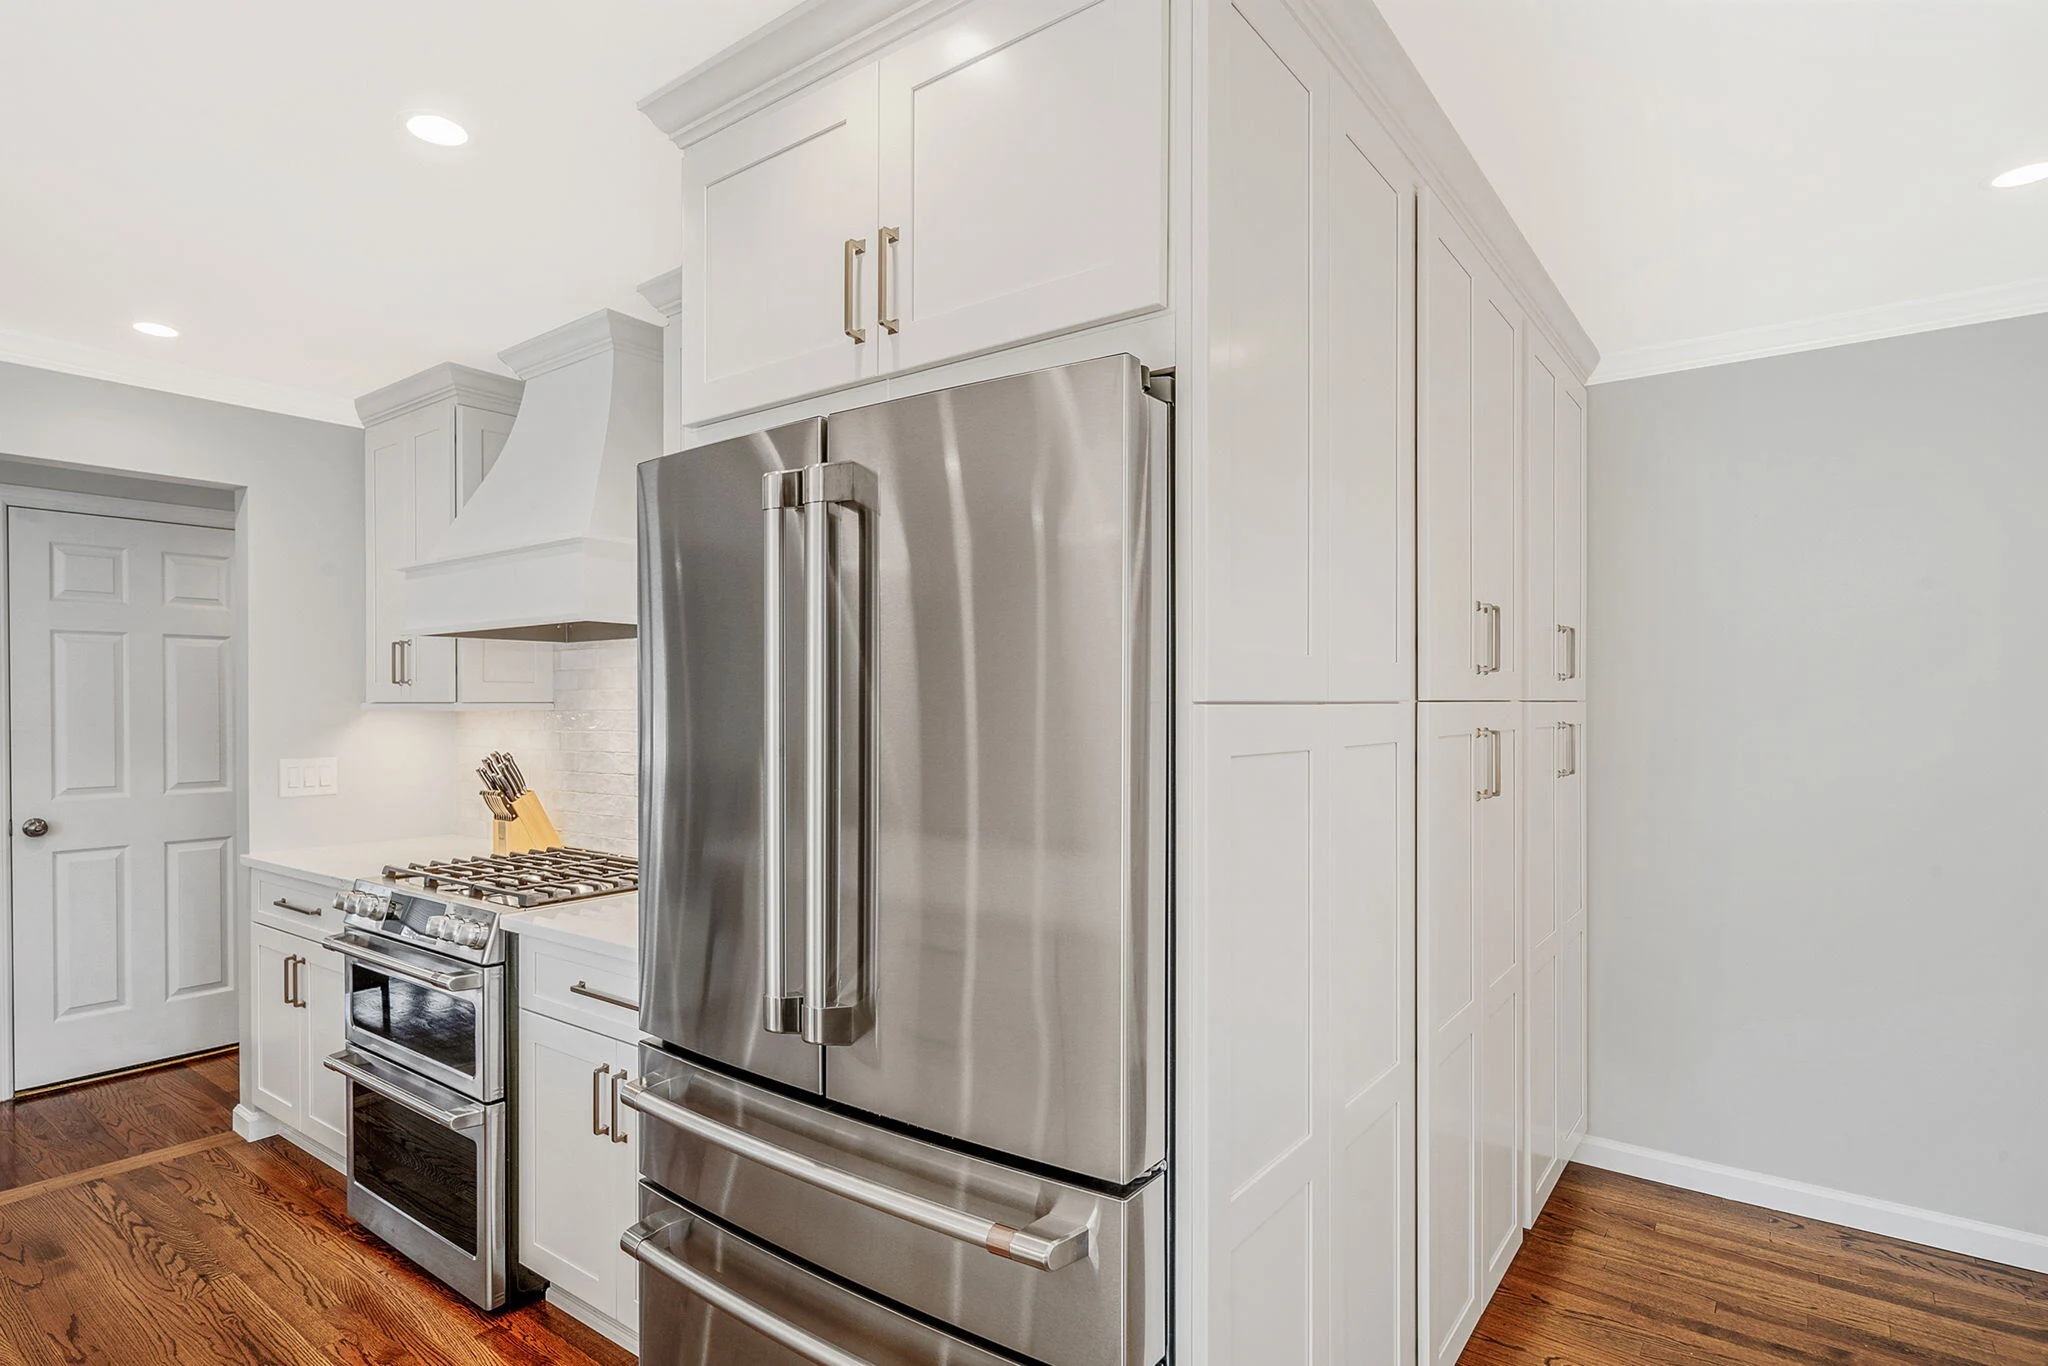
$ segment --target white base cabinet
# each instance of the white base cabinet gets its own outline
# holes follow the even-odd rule
[[[1414,1360],[1414,708],[1407,704],[1197,707],[1202,816],[1190,834],[1201,860],[1200,966],[1211,1002],[1201,1063],[1183,1094],[1198,1152],[1183,1150],[1205,1228],[1192,1294],[1213,1363],[1404,1363]]]
[[[1585,697],[1585,485],[1587,425],[1586,394],[1551,348],[1532,331],[1528,334],[1524,389],[1524,617],[1527,678],[1523,696],[1530,700],[1573,700]]]
[[[1585,710],[1584,703],[1530,703],[1525,705],[1526,762],[1523,788],[1524,852],[1523,933],[1527,1029],[1525,1043],[1526,1152],[1523,1185],[1525,1226],[1532,1226],[1587,1129],[1587,1010]]]
[[[342,980],[337,961],[319,942],[261,924],[251,926],[251,1100],[256,1107],[333,1157],[346,1150],[346,1083],[322,1065],[322,1059],[343,1047]]]
[[[1520,703],[1421,704],[1418,745],[1418,1110],[1421,1126],[1416,1177],[1422,1211],[1418,1233],[1419,1312],[1424,1366],[1453,1366],[1520,1244],[1523,1225],[1520,1192],[1523,1165],[1521,904],[1522,707]]]

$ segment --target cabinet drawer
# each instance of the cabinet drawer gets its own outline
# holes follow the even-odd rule
[[[318,939],[341,929],[341,915],[333,906],[336,890],[327,884],[285,877],[258,869],[251,874],[252,917],[256,923],[270,925],[292,934]]]
[[[520,940],[518,998],[519,1007],[629,1043],[640,1039],[638,965],[623,962],[617,957],[522,935]]]

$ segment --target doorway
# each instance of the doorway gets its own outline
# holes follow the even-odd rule
[[[219,527],[15,506],[6,514],[7,616],[14,1087],[28,1089],[233,1043],[238,1033],[235,867],[238,820],[232,531]]]

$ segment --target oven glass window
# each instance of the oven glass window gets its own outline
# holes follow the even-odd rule
[[[406,1052],[444,1065],[468,1076],[475,1075],[479,1021],[476,1000],[447,992],[352,961],[348,965],[349,1015],[355,1029],[391,1043]]]
[[[473,1139],[485,1130],[452,1131],[361,1087],[353,1087],[351,1177],[356,1183],[414,1219],[468,1255],[478,1256],[480,1145]]]

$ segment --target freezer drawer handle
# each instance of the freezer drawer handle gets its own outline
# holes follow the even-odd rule
[[[484,1121],[484,1106],[473,1104],[445,1109],[374,1074],[362,1066],[351,1052],[345,1051],[323,1058],[323,1065],[362,1088],[450,1130],[458,1131],[475,1127]]]
[[[691,1219],[684,1216],[658,1225],[644,1221],[627,1230],[620,1240],[621,1249],[645,1266],[785,1348],[817,1366],[874,1366],[867,1359],[849,1353],[750,1301],[715,1279],[691,1266],[653,1240],[660,1234],[674,1230],[687,1231]]]
[[[1054,1237],[982,1218],[866,1178],[848,1173],[710,1118],[649,1091],[644,1081],[632,1080],[620,1090],[627,1105],[661,1123],[671,1125],[738,1156],[867,1207],[1043,1271],[1057,1271],[1089,1256],[1090,1227],[1085,1224]]]
[[[380,951],[358,936],[351,934],[340,934],[324,939],[323,944],[327,949],[405,979],[451,992],[463,992],[477,989],[483,985],[483,974],[473,971],[449,973],[421,967]]]

